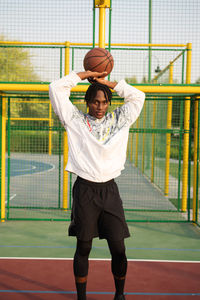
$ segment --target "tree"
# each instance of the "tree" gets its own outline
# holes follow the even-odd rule
[[[195,83],[198,84],[200,84],[200,76],[196,81]]]
[[[136,76],[134,76],[130,78],[125,78],[126,82],[130,84],[136,84],[137,83],[137,79]]]
[[[0,48],[0,81],[3,82],[25,82],[29,81],[30,82],[34,82],[39,81],[39,76],[35,73],[34,68],[34,67],[31,62],[31,56],[28,50],[20,47],[21,48],[10,46],[3,46],[1,47]],[[4,40],[4,36],[0,36],[0,40]]]
[[[3,45],[0,48],[0,82],[12,83],[29,82],[39,82],[40,80],[39,76],[35,73],[34,67],[31,61],[31,55],[28,49],[20,47],[14,47],[10,45]],[[47,115],[46,106],[44,108],[44,104],[32,104],[20,102],[13,102],[11,106],[11,116],[17,118],[25,116],[28,117],[41,117]],[[5,40],[3,36],[0,36],[1,41]],[[30,100],[30,97],[26,97],[26,102]]]

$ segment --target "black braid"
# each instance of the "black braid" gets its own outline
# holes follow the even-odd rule
[[[96,82],[92,84],[91,84],[87,90],[85,96],[85,100],[88,104],[88,102],[92,102],[96,95],[98,90],[102,90],[104,94],[107,101],[110,102],[110,106],[111,105],[112,93],[108,86],[106,85],[101,84],[101,83]]]

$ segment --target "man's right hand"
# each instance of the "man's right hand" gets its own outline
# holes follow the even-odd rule
[[[105,79],[106,75],[107,77],[107,72],[94,72],[87,70],[89,71],[78,72],[77,74],[80,78],[82,80],[88,79],[89,82],[94,83],[96,81],[100,83],[108,86],[109,88],[114,89],[114,88],[117,84],[117,82],[111,82]]]
[[[78,72],[77,75],[82,79],[80,80],[84,80],[90,78],[103,78],[107,76],[107,72],[94,72],[87,70],[89,71]]]

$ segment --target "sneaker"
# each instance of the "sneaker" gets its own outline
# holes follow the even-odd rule
[[[126,300],[124,295],[115,295],[114,300]]]

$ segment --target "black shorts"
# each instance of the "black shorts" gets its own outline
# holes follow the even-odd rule
[[[103,238],[114,241],[118,241],[130,236],[130,234],[125,219],[122,201],[120,197],[117,185],[114,180],[114,179],[104,183],[99,183],[88,181],[79,177],[78,176],[73,188],[73,200],[71,218],[71,223],[69,227],[69,235],[74,236],[83,241],[88,241],[96,237]]]

